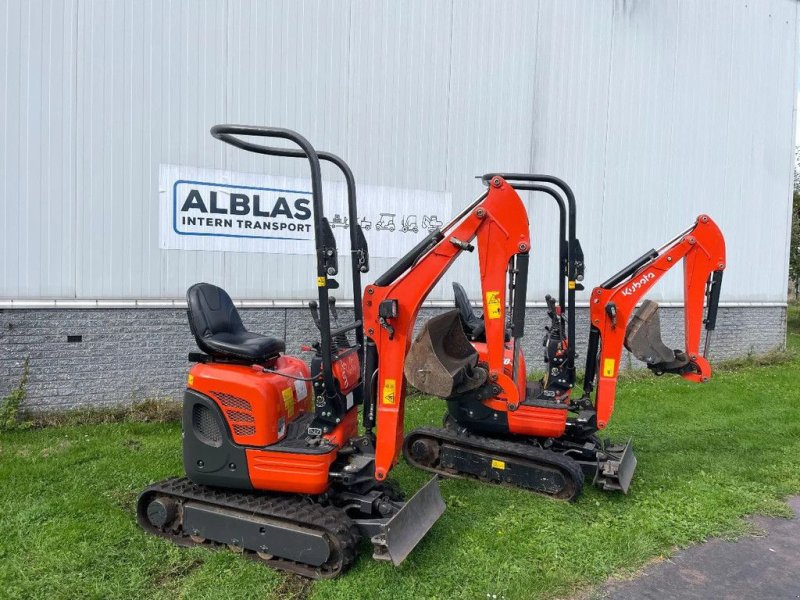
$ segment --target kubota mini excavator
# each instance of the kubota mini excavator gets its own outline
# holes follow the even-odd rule
[[[145,488],[137,500],[137,520],[144,529],[181,545],[226,545],[276,568],[315,578],[335,577],[352,562],[362,536],[372,541],[375,558],[401,563],[445,509],[435,476],[406,503],[386,481],[374,479],[375,439],[370,422],[364,435],[358,435],[358,406],[364,403],[361,274],[369,270],[368,248],[358,221],[354,178],[346,162],[333,154],[317,151],[298,133],[284,129],[219,124],[211,129],[212,136],[236,147],[259,154],[305,158],[310,165],[318,299],[309,305],[321,337],[309,367],[301,358],[284,355],[285,341],[247,331],[229,295],[221,288],[201,282],[187,291],[189,325],[201,352],[188,355],[195,364],[189,371],[183,406],[183,459],[186,477],[165,480]],[[330,223],[324,218],[320,160],[331,162],[343,172],[348,192],[348,211],[355,321],[339,327],[335,305],[328,291],[337,288],[338,254]],[[258,145],[240,136],[275,138],[292,141],[300,150]],[[391,437],[402,439],[402,423]]]
[[[444,429],[422,428],[411,432],[405,439],[404,454],[411,464],[438,474],[472,476],[485,481],[521,486],[545,495],[572,500],[580,494],[585,476],[602,489],[627,491],[637,463],[629,444],[615,445],[598,437],[611,418],[623,344],[656,374],[675,373],[690,381],[706,382],[712,373],[706,357],[710,338],[715,327],[725,258],[725,242],[719,229],[709,216],[700,215],[692,226],[658,249],[651,250],[591,291],[590,330],[582,397],[571,396],[575,383],[575,291],[583,288],[583,253],[576,237],[575,198],[567,183],[552,176],[517,174],[490,174],[482,178],[490,189],[462,214],[463,221],[448,233],[430,237],[436,243],[405,261],[415,267],[402,274],[396,267],[367,289],[364,311],[368,352],[373,343],[392,360],[381,360],[377,380],[384,397],[403,399],[403,371],[408,382],[422,392],[447,399]],[[526,365],[519,342],[523,334],[529,247],[527,215],[514,189],[548,193],[560,207],[559,301],[546,296],[550,323],[544,342],[545,377],[537,383],[526,382]],[[410,338],[419,303],[448,263],[462,250],[471,250],[473,238],[477,237],[484,317],[475,315],[462,287],[454,283],[457,309],[429,319],[412,345]],[[665,273],[683,259],[684,270],[685,350],[671,350],[661,340],[658,304],[646,299],[634,313],[637,304]],[[376,461],[378,477],[386,470],[394,449],[380,445]],[[396,412],[382,411],[390,427],[403,413],[401,404]],[[704,351],[699,351],[703,323],[706,330]]]

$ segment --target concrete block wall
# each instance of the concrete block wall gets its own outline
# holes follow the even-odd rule
[[[8,309],[0,311],[0,399],[18,385],[26,357],[29,361],[29,377],[24,408],[31,410],[62,410],[91,406],[112,406],[154,398],[180,398],[188,368],[187,353],[196,349],[188,325],[184,309]],[[721,307],[711,353],[712,361],[762,353],[785,346],[786,308],[774,307]],[[297,353],[302,345],[316,341],[317,333],[307,309],[296,308],[240,309],[244,323],[250,330],[285,338],[288,353]],[[541,342],[547,320],[544,308],[528,308],[523,346],[529,369],[536,370],[541,364]],[[671,347],[682,347],[683,313],[681,308],[663,307],[661,313],[663,339]],[[588,308],[578,310],[577,335],[578,366],[583,367],[588,329]],[[424,308],[419,315],[418,327],[427,319],[445,309]],[[339,309],[341,323],[352,321],[352,310]],[[626,357],[622,364],[632,367],[640,365],[637,360]],[[68,336],[80,336],[80,341],[68,341]],[[302,355],[310,359],[310,352]]]

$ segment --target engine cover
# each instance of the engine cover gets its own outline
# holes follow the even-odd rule
[[[218,363],[196,364],[190,371],[188,378],[188,388],[206,395],[216,403],[223,415],[234,442],[239,445],[261,447],[274,444],[285,437],[289,423],[302,414],[311,410],[311,387],[310,382],[294,378],[309,378],[309,368],[301,359],[281,355],[270,369],[276,373],[267,373],[258,365],[251,366],[234,364]]]

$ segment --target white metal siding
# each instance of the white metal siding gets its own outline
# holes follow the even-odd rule
[[[235,298],[282,300],[313,296],[312,257],[166,250],[158,249],[158,164],[164,163],[303,176],[303,163],[245,154],[211,139],[207,129],[222,121],[296,128],[318,147],[343,155],[362,183],[452,192],[456,209],[473,199],[482,188],[472,177],[491,170],[547,172],[568,180],[578,199],[578,230],[587,259],[587,284],[594,285],[641,253],[689,225],[698,212],[708,212],[720,223],[728,241],[729,265],[724,292],[726,302],[785,301],[798,43],[798,5],[795,1],[573,0],[346,2],[276,0],[166,1],[7,0],[0,2],[0,192],[2,196],[0,299],[180,298],[190,283],[203,279],[224,285]],[[554,289],[557,212],[550,197],[530,197],[528,202],[534,248],[531,301]],[[462,280],[474,295],[478,290],[474,256],[466,256],[445,278],[431,299],[449,298],[449,281]],[[680,273],[675,273],[653,292],[657,300],[681,300]],[[389,259],[373,259],[372,278],[389,266]],[[340,177],[326,167],[328,179]]]

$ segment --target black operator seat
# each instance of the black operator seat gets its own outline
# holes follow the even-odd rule
[[[247,331],[231,298],[222,288],[206,283],[197,283],[189,288],[187,292],[188,316],[191,330],[201,351],[217,358],[250,361],[260,363],[276,356],[285,351],[285,342],[280,339],[257,334]]]
[[[462,325],[467,336],[472,341],[485,342],[485,327],[483,318],[475,313],[464,288],[457,282],[453,282],[452,286],[454,291],[455,305],[458,310]]]

